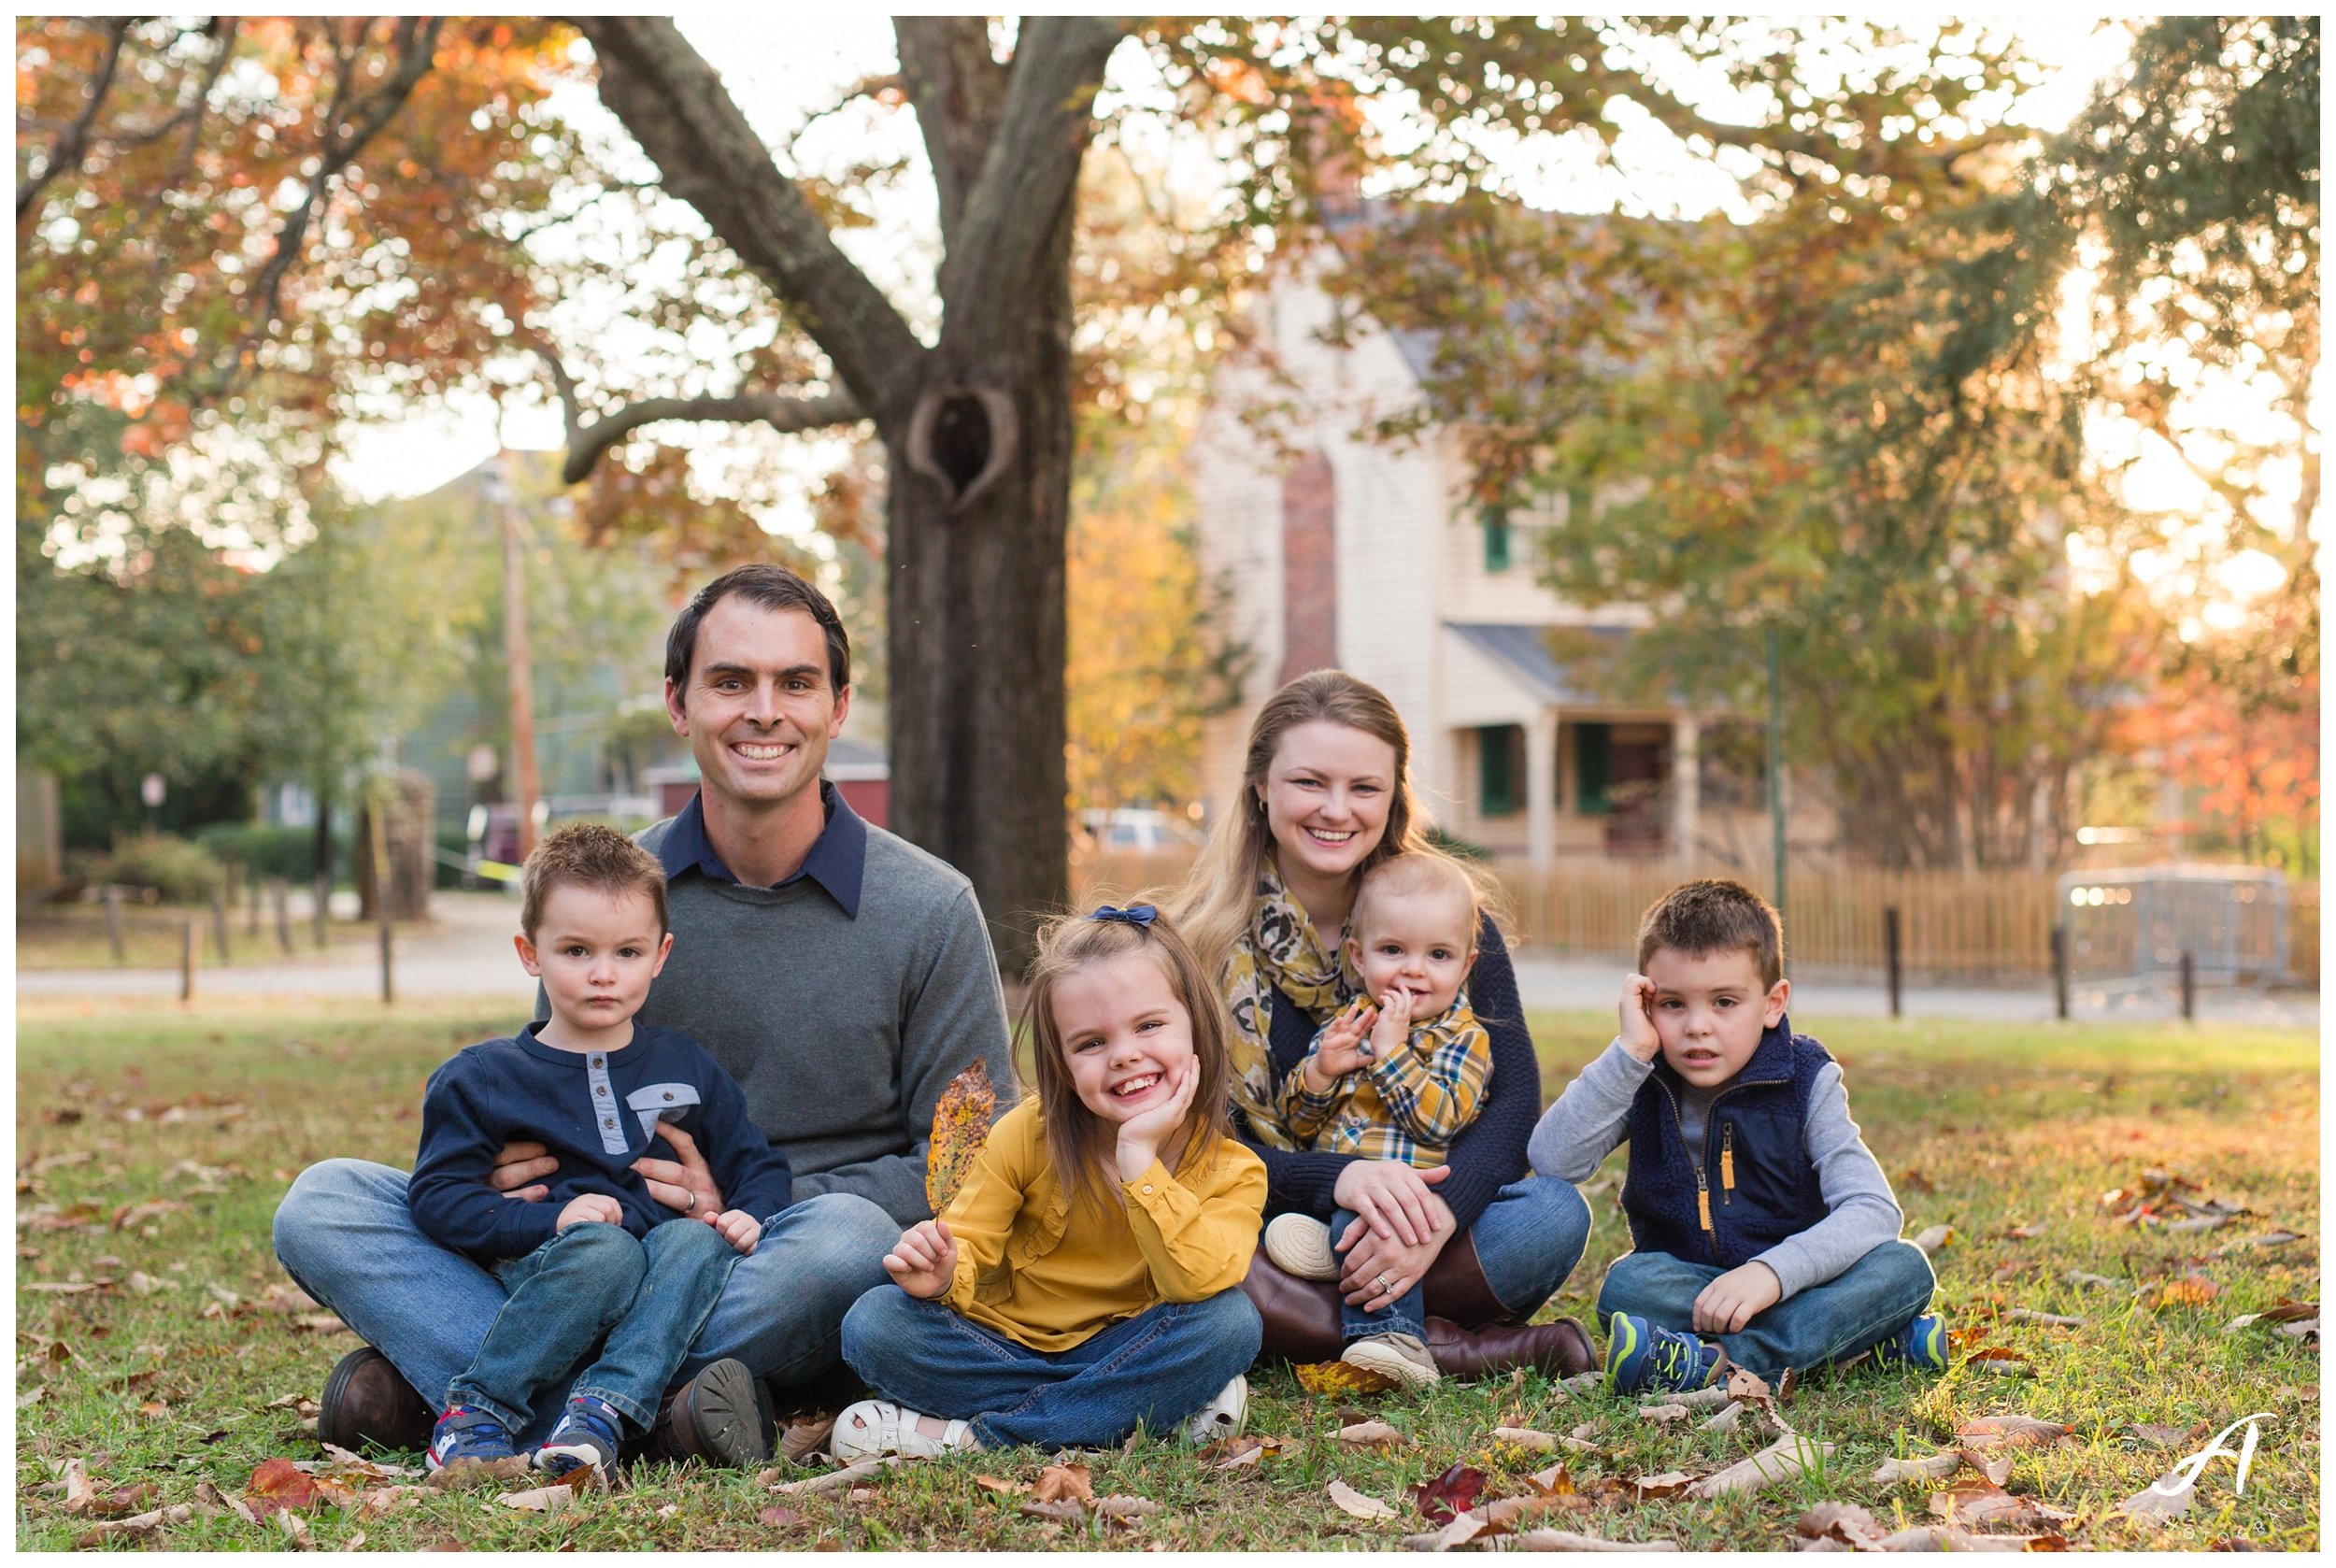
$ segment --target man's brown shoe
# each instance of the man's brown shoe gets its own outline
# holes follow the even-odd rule
[[[319,1404],[317,1433],[320,1441],[356,1452],[370,1444],[385,1449],[420,1451],[428,1448],[436,1414],[382,1353],[367,1345],[344,1356],[332,1371]]]
[[[1560,1378],[1595,1369],[1600,1363],[1582,1328],[1569,1319],[1522,1327],[1491,1325],[1470,1331],[1442,1318],[1429,1317],[1425,1321],[1427,1346],[1445,1375],[1463,1378],[1508,1372],[1518,1367],[1531,1367]]]
[[[708,1364],[669,1398],[643,1446],[642,1458],[673,1461],[694,1460],[710,1465],[741,1468],[762,1465],[770,1458],[775,1421],[766,1390],[740,1361],[727,1359]]]

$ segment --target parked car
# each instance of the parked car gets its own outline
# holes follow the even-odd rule
[[[1118,808],[1083,811],[1078,815],[1078,836],[1081,846],[1100,853],[1159,854],[1199,848],[1204,838],[1196,826],[1183,817],[1155,808]]]

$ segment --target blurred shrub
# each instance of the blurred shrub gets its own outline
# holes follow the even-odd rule
[[[199,903],[225,887],[225,865],[202,846],[167,834],[147,834],[124,839],[110,852],[94,858],[90,868],[90,881],[152,889],[166,902]]]

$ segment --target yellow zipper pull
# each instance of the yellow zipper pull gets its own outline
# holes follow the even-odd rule
[[[1721,1154],[1721,1168],[1723,1187],[1727,1193],[1731,1193],[1736,1185],[1732,1155],[1732,1123],[1723,1123],[1723,1145]]]
[[[1708,1234],[1715,1233],[1708,1193],[1708,1184],[1699,1171],[1698,1176],[1698,1197],[1699,1218],[1702,1229]]]

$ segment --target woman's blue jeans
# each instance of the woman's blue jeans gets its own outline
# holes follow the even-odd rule
[[[1532,1176],[1503,1187],[1469,1231],[1488,1287],[1517,1321],[1531,1318],[1571,1274],[1586,1249],[1593,1218],[1588,1203],[1572,1185],[1554,1177]],[[1367,1313],[1341,1299],[1342,1337],[1347,1341],[1378,1333],[1403,1333],[1425,1338],[1424,1286],[1417,1284],[1380,1313]],[[1329,1222],[1333,1247],[1357,1217],[1340,1208]]]
[[[863,1294],[846,1316],[842,1330],[842,1357],[883,1398],[925,1414],[969,1422],[974,1440],[986,1449],[1026,1444],[1048,1448],[1117,1447],[1140,1425],[1154,1434],[1168,1433],[1208,1403],[1255,1359],[1263,1331],[1256,1310],[1237,1288],[1194,1303],[1163,1303],[1104,1328],[1075,1347],[1052,1354],[1031,1349],[935,1301],[915,1298],[889,1282]]]
[[[446,1403],[484,1409],[516,1435],[529,1425],[533,1405],[547,1390],[599,1398],[622,1414],[635,1436],[653,1423],[663,1390],[714,1307],[740,1254],[713,1226],[677,1219],[636,1239],[619,1224],[575,1223],[523,1257],[496,1264],[492,1271],[509,1292],[471,1363],[446,1390]]]
[[[1768,1307],[1737,1333],[1698,1336],[1721,1345],[1731,1361],[1767,1379],[1778,1376],[1788,1367],[1807,1371],[1853,1356],[1894,1333],[1927,1308],[1937,1283],[1928,1256],[1907,1242],[1894,1239],[1874,1248],[1841,1275]],[[1632,1252],[1611,1265],[1600,1292],[1597,1310],[1602,1324],[1617,1311],[1645,1318],[1658,1327],[1693,1334],[1693,1303],[1705,1286],[1727,1271],[1659,1252]]]

